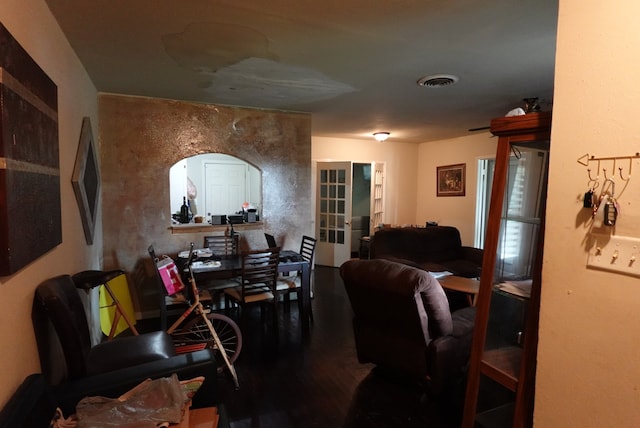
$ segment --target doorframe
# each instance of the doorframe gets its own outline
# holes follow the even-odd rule
[[[385,197],[387,184],[387,161],[361,160],[350,160],[326,159],[312,159],[311,171],[312,175],[311,186],[312,190],[311,207],[313,215],[311,222],[312,229],[316,234],[317,230],[317,215],[318,185],[317,181],[318,177],[318,163],[349,162],[352,164],[370,164],[372,167],[372,174],[374,173],[374,169],[376,164],[383,166],[382,186],[382,218],[385,222],[386,210],[386,206],[387,202]],[[375,228],[379,225],[373,224],[374,218],[371,212],[372,208],[370,210],[370,235],[373,235]],[[370,192],[373,192],[374,182],[374,177],[372,176]],[[351,173],[353,176],[353,166],[351,169]]]

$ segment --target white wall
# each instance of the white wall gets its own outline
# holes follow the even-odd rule
[[[632,155],[640,150],[638,115],[640,55],[640,33],[637,22],[640,11],[638,0],[620,0],[613,3],[596,0],[560,0],[554,104],[550,159],[550,173],[540,318],[538,362],[534,423],[540,427],[640,427],[640,278],[586,269],[586,247],[591,224],[589,215],[582,207],[580,197],[588,189],[587,169],[576,161],[586,153],[599,157]],[[631,181],[619,200],[622,211],[614,234],[640,237],[640,162],[635,160]]]
[[[0,408],[28,374],[41,371],[30,315],[34,289],[43,279],[63,273],[74,273],[81,270],[99,267],[101,258],[102,236],[100,213],[98,217],[93,246],[86,246],[80,215],[71,184],[71,180],[83,116],[91,116],[94,139],[98,134],[96,90],[53,18],[44,0],[1,0],[0,5],[0,21],[38,64],[57,85],[62,222],[62,244],[30,264],[14,275],[0,278],[0,340],[2,347],[0,362]]]
[[[477,164],[479,158],[494,157],[497,145],[497,138],[492,138],[491,133],[485,132],[454,139],[424,143],[419,145],[417,185],[417,206],[415,218],[416,224],[423,224],[427,221],[437,221],[439,225],[456,227],[460,232],[463,245],[473,246],[475,229],[475,215],[477,184]],[[465,196],[458,196],[436,197],[436,170],[438,166],[457,164],[466,164],[466,183]]]
[[[416,184],[418,145],[394,142],[392,137],[381,143],[374,140],[355,140],[331,138],[315,137],[312,140],[312,161],[351,161],[355,163],[383,162],[386,164],[385,223],[399,225],[415,223],[416,196]]]

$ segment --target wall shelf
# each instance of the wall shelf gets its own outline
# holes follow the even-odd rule
[[[227,228],[231,228],[231,225],[227,224],[223,225],[212,225],[208,223],[189,223],[185,224],[173,225],[169,228],[173,234],[197,233],[210,232],[223,232],[227,230]],[[257,221],[259,222],[234,224],[233,227],[235,231],[249,230],[262,229],[265,224],[261,221]]]

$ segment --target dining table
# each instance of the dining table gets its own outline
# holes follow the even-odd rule
[[[190,268],[197,285],[213,279],[229,279],[241,277],[242,269],[242,255],[222,255],[218,256],[213,254],[206,249],[195,249]],[[303,259],[299,253],[291,250],[283,250],[280,255],[280,260],[278,264],[278,273],[286,275],[300,272],[302,301],[300,317],[301,325],[304,331],[308,330],[311,314],[311,267],[309,261]],[[178,260],[185,264],[189,257],[189,251],[184,251],[178,254]]]

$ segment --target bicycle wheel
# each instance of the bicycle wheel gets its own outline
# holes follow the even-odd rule
[[[233,364],[240,354],[242,347],[242,337],[240,329],[232,319],[224,315],[210,312],[207,316],[217,334],[220,341],[230,363]],[[206,324],[201,315],[198,315],[185,324],[182,330],[173,334],[175,342],[186,344],[206,343],[206,347],[217,351],[218,348]],[[222,372],[226,366],[223,358],[217,358],[218,372]]]

